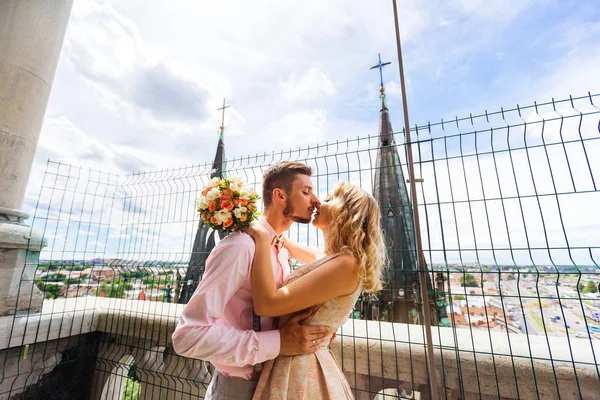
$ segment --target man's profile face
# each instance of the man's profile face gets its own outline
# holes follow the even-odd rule
[[[283,212],[285,217],[291,219],[295,222],[310,224],[313,212],[320,204],[319,200],[314,192],[311,180],[309,176],[302,174],[298,174],[293,181],[291,191],[287,193],[286,202],[286,206]]]

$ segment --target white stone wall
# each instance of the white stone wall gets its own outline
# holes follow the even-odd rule
[[[203,361],[184,358],[173,353],[170,338],[183,305],[143,301],[96,298],[80,298],[45,301],[44,309],[54,311],[43,317],[29,317],[28,324],[16,322],[13,337],[5,330],[0,330],[0,349],[36,342],[36,338],[66,338],[71,335],[97,331],[102,332],[91,393],[91,399],[114,398],[106,394],[122,391],[122,377],[132,359],[136,361],[143,397],[166,399],[197,399],[203,396],[211,374]],[[456,399],[487,398],[518,399],[559,399],[598,399],[600,384],[597,361],[600,355],[600,341],[559,337],[532,336],[482,331],[456,330],[449,328],[433,328],[435,355],[440,394],[445,393]],[[414,394],[416,398],[429,399],[423,326],[368,321],[350,320],[342,327],[331,349],[355,391],[356,399],[374,399],[377,392]],[[53,360],[47,360],[46,366],[52,365]]]

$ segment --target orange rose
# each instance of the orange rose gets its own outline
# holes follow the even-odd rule
[[[216,208],[216,201],[212,200],[210,202],[209,200],[208,208],[210,212],[214,212]]]
[[[217,218],[213,216],[213,217],[210,218],[210,223],[215,225],[219,225],[219,222]]]
[[[245,198],[239,198],[239,200],[238,200],[240,205],[243,206],[247,206],[248,204],[248,200]]]
[[[233,202],[229,199],[225,199],[220,201],[220,208],[229,211],[233,210],[234,206]]]
[[[244,214],[241,214],[240,220],[241,222],[245,222],[247,219],[247,214],[243,213]]]
[[[233,224],[233,219],[230,217],[228,220],[223,223],[223,228],[227,228]]]
[[[230,200],[233,198],[234,192],[230,189],[226,189],[222,190],[220,197],[221,200]]]
[[[208,187],[202,192],[202,196],[206,196],[208,193],[212,188],[213,187]]]

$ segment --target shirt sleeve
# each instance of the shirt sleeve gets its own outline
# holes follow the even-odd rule
[[[174,351],[182,356],[235,366],[254,365],[276,357],[280,351],[280,335],[278,330],[255,332],[251,330],[241,330],[220,324],[226,305],[246,280],[251,268],[255,244],[250,240],[246,242],[241,240],[228,241],[215,249],[207,261],[207,270],[199,285],[181,314],[178,325],[172,336]]]

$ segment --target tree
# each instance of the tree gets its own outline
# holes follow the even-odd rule
[[[136,375],[136,366],[135,361],[130,368],[123,391],[121,399],[126,400],[138,400],[140,393],[140,385],[139,380]]]
[[[78,278],[69,278],[71,277],[67,278],[62,281],[64,284],[69,286],[70,285],[80,284],[81,282],[82,281]]]
[[[46,282],[59,282],[67,278],[68,277],[64,274],[58,273],[52,273],[54,274],[49,274],[45,276],[40,278],[42,280]]]
[[[477,287],[479,286],[475,278],[472,274],[468,273],[466,273],[460,278],[461,286],[464,287]]]
[[[598,292],[598,288],[597,288],[595,283],[591,280],[589,280],[585,287],[583,289],[583,293],[596,293]]]
[[[44,291],[45,286],[45,282],[40,279],[36,278],[34,281],[35,285],[37,286],[40,291]]]
[[[60,289],[59,285],[51,284],[46,284],[44,287],[44,291],[47,299],[55,299],[59,297],[60,297]]]
[[[52,270],[56,270],[61,268],[62,266],[62,264],[56,261],[55,262],[49,261],[44,264],[45,269]]]
[[[131,279],[136,279],[141,278],[145,276],[149,276],[151,272],[146,271],[142,271],[139,269],[134,270],[136,271],[125,271],[120,273],[121,277]]]
[[[96,291],[97,296],[100,292],[104,292],[105,297],[116,298],[126,298],[125,292],[128,288],[132,288],[132,286],[123,282],[121,279],[116,279],[114,280],[108,280],[104,282],[98,287]]]
[[[579,283],[578,287],[578,291],[581,292],[583,292],[584,288],[584,285],[581,283]]]
[[[171,277],[166,275],[162,277],[153,277],[151,276],[142,278],[142,283],[148,285],[154,284],[155,285],[164,285],[170,283],[171,279]]]
[[[452,300],[458,300],[456,301],[464,300],[465,298],[465,296],[461,295],[453,295],[451,299]]]

